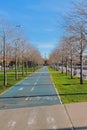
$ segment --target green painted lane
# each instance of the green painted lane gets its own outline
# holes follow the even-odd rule
[[[52,105],[61,104],[60,99],[59,99],[54,86],[51,79],[50,74],[47,67],[43,67],[43,68],[39,70],[40,71],[34,73],[34,74],[29,77],[28,77],[19,83],[14,86],[6,92],[0,96],[0,109],[6,109],[21,108],[28,107],[39,106]]]

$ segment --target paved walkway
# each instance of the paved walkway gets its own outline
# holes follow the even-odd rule
[[[52,81],[48,70],[47,67],[43,67],[40,71],[35,73],[21,82],[16,85],[6,92],[0,96],[0,109],[7,109],[18,108],[31,107],[35,106],[52,105],[61,104],[59,97],[58,98],[57,93],[54,86]]]
[[[68,104],[62,105],[57,94],[53,84],[49,73],[46,67],[45,67],[42,69],[37,73],[36,73],[22,81],[22,82],[16,85],[8,91],[2,95],[0,97],[0,130],[87,130],[87,103],[80,103]]]
[[[73,104],[61,105],[43,106],[36,107],[22,108],[14,109],[0,110],[0,130],[87,130],[87,103],[77,103]]]

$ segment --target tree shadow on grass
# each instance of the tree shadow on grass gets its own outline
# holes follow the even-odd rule
[[[60,85],[70,86],[73,85],[87,85],[87,82],[83,82],[83,84],[81,84],[78,82],[76,83],[67,83],[63,84],[59,83],[54,84],[59,86]]]
[[[77,95],[82,96],[80,95],[84,96],[82,95],[87,95],[87,92],[82,92],[84,93],[78,92],[74,92],[76,93],[61,93],[58,95],[63,96],[79,96]]]
[[[67,86],[71,85],[73,84],[61,84]]]

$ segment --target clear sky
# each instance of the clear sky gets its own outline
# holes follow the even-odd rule
[[[1,18],[5,18],[8,21],[14,24],[20,24],[25,31],[26,35],[29,40],[29,42],[37,47],[40,51],[42,55],[48,57],[49,54],[55,46],[58,43],[59,39],[63,33],[63,31],[61,27],[58,25],[61,25],[63,21],[61,16],[69,9],[71,5],[70,2],[73,0],[0,0],[0,16]]]

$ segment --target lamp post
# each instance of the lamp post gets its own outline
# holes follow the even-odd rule
[[[3,30],[3,42],[4,46],[3,51],[4,49],[3,54],[3,61],[4,73],[4,86],[8,85],[7,84],[7,80],[6,69],[6,41],[5,32]]]
[[[19,39],[20,38],[17,38],[15,44],[15,79],[18,80],[18,66],[17,68],[18,62],[18,56],[17,58],[18,54],[18,44],[17,46]],[[20,28],[21,26],[20,25],[16,25],[16,28]],[[17,34],[18,34],[18,33],[17,32]]]
[[[22,44],[22,48],[23,46],[22,51],[22,76],[24,76],[24,44]]]
[[[17,63],[17,42],[15,42],[15,79],[18,80],[18,76]]]

